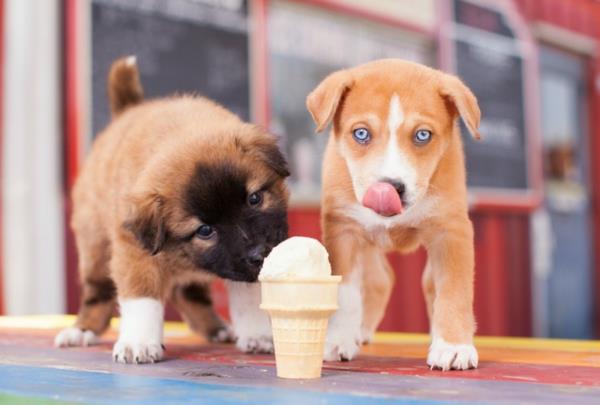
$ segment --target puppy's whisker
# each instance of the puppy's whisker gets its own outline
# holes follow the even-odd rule
[[[238,230],[242,236],[245,242],[248,242],[250,239],[246,231],[238,224],[236,224],[236,226]]]

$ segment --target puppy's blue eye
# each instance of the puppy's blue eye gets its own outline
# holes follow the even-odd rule
[[[251,206],[258,206],[262,201],[262,195],[260,192],[256,192],[251,194],[248,196],[248,204]]]
[[[428,143],[431,139],[432,135],[431,131],[427,130],[419,130],[415,133],[414,138],[414,142],[417,144],[424,144]]]
[[[197,229],[196,234],[199,238],[204,239],[209,239],[214,233],[215,232],[213,227],[209,225],[203,224]]]
[[[358,128],[353,131],[353,137],[357,142],[361,144],[365,144],[369,142],[371,138],[371,136],[369,130],[365,128]]]

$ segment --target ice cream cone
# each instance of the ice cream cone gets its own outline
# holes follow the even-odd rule
[[[320,378],[321,372],[325,340],[329,316],[338,308],[337,301],[338,285],[341,280],[341,276],[328,276],[319,278],[303,279],[290,279],[262,280],[261,285],[262,299],[261,308],[269,313],[271,320],[278,378]]]

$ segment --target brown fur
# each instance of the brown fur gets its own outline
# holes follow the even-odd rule
[[[143,89],[140,82],[139,73],[135,65],[136,61],[135,57],[131,56],[130,57],[117,60],[112,66],[109,74],[107,90],[112,114],[114,118],[129,107],[140,103],[143,99]]]
[[[279,208],[284,210],[288,195],[283,179],[287,174],[284,161],[277,161],[279,154],[269,152],[277,149],[275,138],[253,125],[242,122],[237,116],[205,98],[186,96],[154,100],[141,103],[143,93],[135,64],[129,59],[122,59],[114,63],[110,73],[108,86],[114,120],[98,137],[74,187],[72,198],[74,205],[72,223],[79,255],[79,270],[83,287],[81,306],[76,326],[100,334],[105,330],[116,303],[116,299],[150,297],[163,302],[170,299],[180,311],[193,330],[211,337],[223,331],[225,324],[213,311],[207,286],[214,276],[195,267],[188,258],[188,253],[209,248],[215,242],[192,237],[202,222],[190,213],[185,209],[186,189],[199,163],[209,165],[223,161],[234,162],[249,172],[248,187],[258,187],[268,180],[272,183],[271,189],[265,191],[262,209]],[[197,294],[182,294],[186,288],[194,288]],[[190,240],[181,247],[175,240]]]
[[[307,106],[320,130],[332,122],[332,131],[323,162],[322,224],[324,243],[329,251],[334,273],[342,275],[347,283],[354,278],[353,273],[357,268],[368,269],[362,273],[363,319],[363,336],[371,336],[383,317],[393,284],[393,273],[384,255],[385,251],[411,252],[421,245],[425,246],[430,261],[423,275],[423,287],[432,329],[447,342],[455,344],[472,343],[475,325],[472,307],[474,270],[473,229],[468,214],[465,167],[461,137],[456,121],[460,115],[474,137],[479,138],[478,131],[480,113],[475,97],[457,78],[417,64],[396,60],[383,60],[332,73],[307,97]],[[425,191],[410,209],[417,209],[427,199],[436,198],[438,202],[423,218],[387,229],[383,227],[368,229],[348,213],[349,207],[358,204],[347,159],[357,165],[359,173],[367,173],[380,163],[390,136],[395,136],[407,159],[416,170],[418,183]],[[396,134],[390,135],[387,124],[391,97],[395,92],[400,98],[405,117]],[[358,127],[369,127],[373,137],[368,147],[353,141],[352,130]],[[433,132],[432,142],[425,146],[414,146],[411,138],[415,131],[425,128]]]

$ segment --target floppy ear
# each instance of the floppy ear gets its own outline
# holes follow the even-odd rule
[[[284,178],[289,176],[290,174],[287,162],[279,148],[275,137],[270,137],[272,138],[256,144],[256,149],[260,155],[261,159],[278,175]]]
[[[349,71],[345,70],[340,70],[328,76],[307,96],[306,103],[308,109],[317,126],[316,132],[321,132],[332,120],[338,107],[340,101],[346,91],[353,86],[354,81]]]
[[[440,94],[453,105],[457,112],[461,117],[472,136],[476,139],[482,138],[478,130],[480,123],[481,114],[476,97],[462,81],[456,77],[451,75],[445,75],[441,85]]]
[[[124,222],[123,227],[134,234],[134,235],[141,245],[153,255],[156,255],[162,248],[166,239],[166,228],[164,216],[163,198],[155,192],[141,196],[136,196],[129,198],[133,204],[133,209],[129,218]]]

